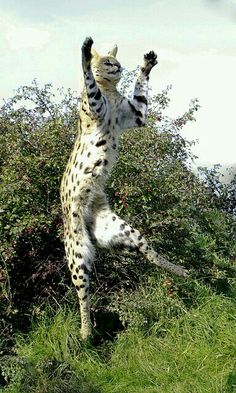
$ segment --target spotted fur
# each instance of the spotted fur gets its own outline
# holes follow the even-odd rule
[[[67,260],[73,282],[78,293],[81,315],[81,333],[83,338],[87,338],[91,333],[91,328],[89,304],[89,276],[95,256],[95,243],[102,247],[120,246],[139,250],[150,261],[178,275],[184,276],[186,272],[183,268],[170,263],[156,253],[139,231],[133,228],[111,211],[104,190],[105,183],[117,158],[120,132],[124,129],[145,125],[147,110],[147,98],[149,73],[157,63],[157,55],[152,51],[144,56],[144,63],[140,70],[140,74],[136,82],[132,101],[125,98],[117,91],[116,86],[120,79],[122,69],[120,63],[116,60],[117,46],[112,49],[107,56],[101,56],[92,48],[93,40],[89,37],[84,40],[82,48],[82,64],[85,85],[82,96],[80,111],[78,136],[75,143],[61,183],[61,195],[64,223],[64,241]]]

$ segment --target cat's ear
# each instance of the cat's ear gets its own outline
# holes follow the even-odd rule
[[[99,59],[100,57],[100,56],[96,51],[94,48],[91,48],[92,57],[95,59]]]
[[[116,57],[118,49],[118,47],[116,44],[112,50],[108,52],[108,55],[111,56]]]

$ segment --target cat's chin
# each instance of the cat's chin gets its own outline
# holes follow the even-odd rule
[[[121,78],[121,74],[117,75],[110,75],[100,76],[96,76],[96,82],[100,84],[101,85],[107,85],[109,84],[114,85],[118,84]]]

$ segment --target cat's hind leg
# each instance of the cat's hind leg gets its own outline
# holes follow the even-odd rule
[[[128,224],[116,214],[112,212],[105,198],[106,197],[100,197],[100,203],[97,203],[97,209],[94,215],[93,232],[93,236],[99,246],[106,248],[121,246],[130,249],[135,249],[142,253],[150,262],[166,270],[179,276],[187,276],[187,271],[181,266],[173,264],[158,254],[139,231]]]
[[[75,216],[71,216],[65,224],[68,227],[65,231],[65,239],[64,239],[67,261],[70,272],[72,281],[76,289],[79,300],[81,320],[81,335],[83,339],[87,339],[91,334],[90,306],[89,295],[89,279],[90,271],[92,270],[95,253],[95,249],[88,234],[82,217],[79,214]]]

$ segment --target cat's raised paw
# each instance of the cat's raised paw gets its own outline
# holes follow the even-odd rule
[[[83,43],[83,47],[90,48],[92,47],[93,43],[93,39],[89,36],[87,37],[86,37]]]
[[[158,63],[157,58],[157,56],[155,52],[153,51],[151,51],[144,55],[144,57],[145,63],[151,65],[153,67]]]
[[[90,37],[86,37],[83,43],[82,48],[82,53],[87,63],[89,64],[91,60],[92,55],[91,54],[91,48],[93,44],[93,39]]]

